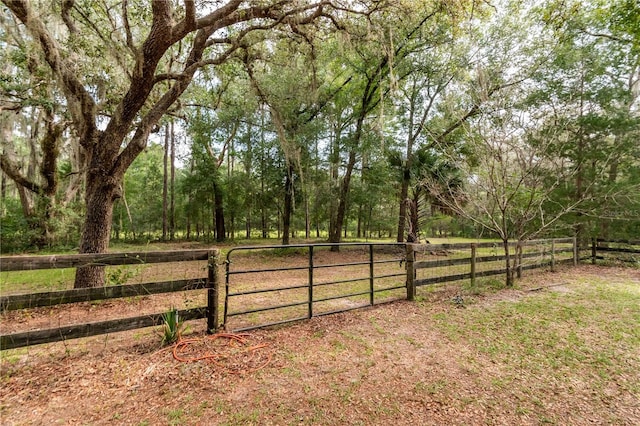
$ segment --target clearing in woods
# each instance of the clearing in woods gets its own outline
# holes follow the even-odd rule
[[[200,355],[206,359],[181,363],[169,349],[161,350],[158,330],[148,329],[1,352],[0,418],[3,424],[206,424],[436,424],[603,424],[640,425],[640,269],[582,266],[553,273],[538,271],[519,281],[514,289],[500,289],[492,279],[472,290],[452,284],[419,289],[417,302],[401,301],[270,329],[251,332],[242,344],[228,345],[204,340],[204,321],[194,321],[184,339],[196,339],[191,346],[178,349],[178,358]],[[207,351],[225,350],[226,358],[207,359]],[[464,308],[451,300],[461,294]]]

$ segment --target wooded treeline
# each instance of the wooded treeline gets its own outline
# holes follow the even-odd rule
[[[105,251],[110,240],[280,238],[285,245],[292,236],[339,242],[345,236],[413,241],[441,231],[451,235],[500,237],[504,242],[546,235],[616,238],[640,235],[640,7],[635,0],[594,1],[345,1],[173,1],[81,0],[41,1],[3,0],[0,17],[0,56],[6,65],[0,75],[2,250],[6,252],[49,246],[72,246],[88,253]],[[100,285],[100,271],[87,268],[77,286]]]

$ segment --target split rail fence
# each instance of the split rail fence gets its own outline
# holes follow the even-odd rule
[[[232,332],[290,322],[402,299],[413,300],[418,287],[453,281],[474,283],[477,278],[505,274],[503,245],[494,243],[425,245],[372,243],[339,243],[340,254],[330,254],[335,244],[241,247],[230,249],[224,262],[219,249],[77,255],[0,257],[0,272],[24,271],[92,266],[134,265],[174,262],[206,262],[202,276],[190,279],[20,294],[4,294],[0,288],[0,319],[8,313],[19,310],[27,312],[60,305],[181,292],[197,291],[206,293],[206,305],[179,310],[181,320],[206,319],[208,331],[223,328]],[[162,324],[164,311],[144,315],[6,333],[4,327],[0,335],[0,350],[149,327]],[[512,259],[519,276],[523,270],[545,267],[553,268],[560,263],[577,263],[580,252],[573,238],[530,241],[512,245]],[[224,287],[218,268],[224,264]]]

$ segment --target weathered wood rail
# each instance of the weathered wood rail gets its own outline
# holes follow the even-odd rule
[[[218,294],[219,284],[217,263],[220,255],[218,248],[208,250],[190,250],[149,252],[66,255],[58,256],[28,256],[0,257],[0,271],[21,271],[43,269],[79,268],[86,266],[104,266],[196,261],[207,261],[207,276],[195,279],[77,289],[0,296],[0,310],[4,311],[100,300],[201,289],[207,289],[208,306],[198,307],[179,311],[179,315],[182,320],[188,320],[206,318],[208,330],[218,329]],[[31,345],[129,330],[162,324],[162,312],[145,315],[45,329],[5,334],[0,334],[0,350],[9,349]]]
[[[640,262],[640,256],[633,256],[636,255],[640,255],[640,240],[607,240],[594,238],[591,242],[591,254],[590,259],[592,264],[596,264],[598,260],[606,260],[605,254],[621,254],[625,257],[617,257],[615,260],[627,263],[633,263]],[[603,254],[598,254],[599,252]]]
[[[194,250],[160,251],[156,252],[138,252],[116,253],[63,255],[18,256],[0,257],[0,271],[18,271],[44,269],[77,268],[91,266],[105,266],[162,263],[191,261],[206,260],[212,251],[205,249],[196,249]]]
[[[478,264],[490,262],[505,261],[507,256],[501,254],[478,256],[477,249],[502,249],[502,243],[474,243],[407,245],[407,299],[413,300],[417,287],[439,283],[470,280],[473,285],[475,278],[507,274],[507,267],[481,271],[477,270]],[[553,270],[558,263],[571,263],[575,265],[579,262],[579,249],[575,238],[531,240],[520,242],[515,242],[508,244],[515,250],[509,256],[518,277],[522,276],[522,271],[540,268],[548,266]],[[469,265],[469,272],[446,275],[438,275],[432,277],[417,279],[417,271],[422,270],[452,266],[462,266]],[[440,251],[469,251],[470,256],[462,258],[415,261],[416,253],[432,252],[436,253]],[[542,251],[524,252],[525,247],[540,246],[550,246]],[[571,257],[558,261],[557,256],[566,253],[572,253]],[[525,266],[524,259],[544,259]],[[566,247],[560,248],[561,244]]]
[[[94,288],[86,288],[57,291],[19,294],[0,296],[0,311],[6,311],[39,307],[60,305],[64,304],[86,302],[148,295],[200,289],[206,288],[208,284],[206,278],[195,278],[195,279],[125,285],[109,286]]]

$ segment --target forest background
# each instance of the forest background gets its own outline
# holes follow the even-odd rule
[[[432,235],[499,238],[504,242],[544,236],[619,239],[637,238],[640,233],[640,7],[635,0],[466,1],[177,1],[80,0],[42,1],[2,0],[0,25],[0,140],[2,253],[70,249],[88,254],[107,251],[111,240],[137,242],[185,240],[216,241],[277,237],[285,245],[293,237],[335,242],[355,238],[419,241]],[[81,268],[76,277],[76,288],[104,284],[102,268]]]

